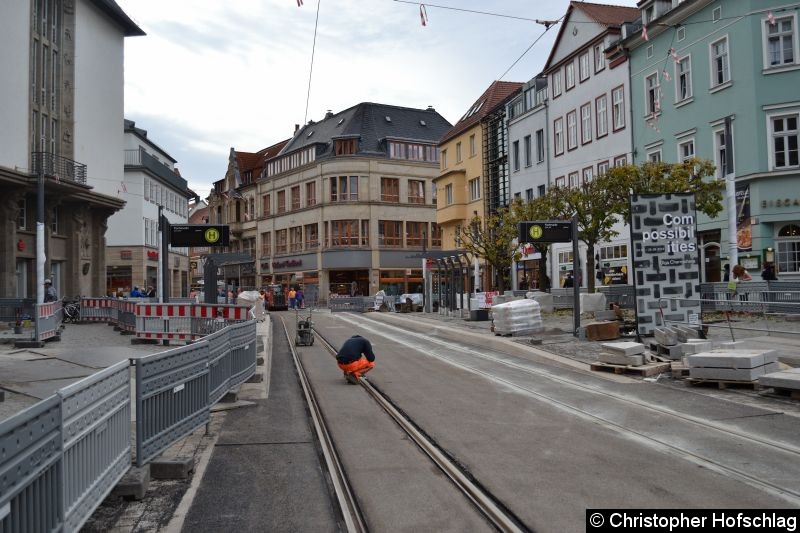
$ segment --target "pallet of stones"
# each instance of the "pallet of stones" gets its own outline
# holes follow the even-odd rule
[[[686,357],[686,361],[689,368],[689,382],[697,384],[705,382],[716,383],[719,388],[726,388],[733,385],[748,385],[757,389],[757,380],[764,375],[778,371],[777,351],[773,350],[743,349],[723,349],[693,354]]]
[[[656,354],[665,356],[673,360],[679,360],[684,356],[712,350],[711,341],[703,339],[700,330],[691,327],[680,325],[655,328],[654,333],[654,339],[649,342],[649,347],[650,351]]]
[[[670,371],[670,364],[662,362],[653,362],[645,352],[645,347],[642,343],[630,342],[601,343],[603,351],[598,354],[598,362],[590,364],[592,370],[614,372],[618,374],[629,373],[645,377]]]
[[[800,400],[800,368],[792,368],[792,369],[766,374],[758,378],[758,383],[765,388],[773,388],[775,395],[786,396],[796,400]]]

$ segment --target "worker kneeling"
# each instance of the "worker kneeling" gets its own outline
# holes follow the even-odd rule
[[[352,335],[341,347],[336,356],[337,361],[339,368],[343,370],[345,379],[352,384],[357,384],[359,378],[375,366],[374,362],[375,358],[371,344],[367,339],[358,335]]]

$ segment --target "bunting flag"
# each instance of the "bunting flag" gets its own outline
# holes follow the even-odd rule
[[[669,54],[673,59],[676,63],[679,62],[679,58],[677,53],[675,49],[670,47]]]
[[[299,7],[303,6],[303,0],[297,0],[297,6]]]
[[[646,25],[643,25],[642,30],[641,36],[645,41],[649,41],[649,38],[647,30]]]
[[[772,11],[768,12],[767,18],[771,26],[775,26],[776,24],[776,19],[773,13],[771,12]]]
[[[667,70],[665,68],[663,71],[663,77],[667,82],[671,81],[671,77]]]
[[[123,190],[126,194],[128,192],[124,181],[121,182],[122,192]]]
[[[427,14],[426,9],[424,4],[420,4],[420,13],[421,23],[423,27],[427,26],[428,17]]]

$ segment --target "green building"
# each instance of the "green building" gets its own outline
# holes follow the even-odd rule
[[[798,155],[798,123],[800,119],[800,55],[798,29],[799,4],[780,0],[642,0],[638,5],[642,18],[625,26],[625,32],[614,53],[629,55],[634,162],[639,164],[651,159],[674,162],[695,156],[716,162],[718,179],[724,179],[729,172],[736,178],[738,259],[757,280],[765,261],[774,262],[780,280],[800,280],[800,161]],[[728,255],[728,206],[716,219],[698,215],[699,242],[703,245],[702,281],[718,281]],[[726,151],[729,144],[733,153],[731,169],[726,167]],[[730,143],[726,143],[726,120],[730,118]]]

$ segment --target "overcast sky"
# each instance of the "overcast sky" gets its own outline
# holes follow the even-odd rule
[[[304,123],[317,0],[304,0],[301,8],[295,0],[116,0],[148,35],[125,39],[125,116],[147,131],[150,138],[178,160],[178,166],[192,189],[205,198],[213,182],[224,177],[230,148],[253,152],[290,137],[296,124]],[[387,0],[320,0],[319,23],[307,120],[320,120],[328,109],[337,112],[363,101],[422,108],[431,105],[453,124],[492,81],[499,78],[544,29],[532,22],[441,9],[427,5],[428,24],[422,27],[418,6]],[[557,19],[567,10],[568,0],[439,0],[437,4],[539,19]],[[558,29],[557,25],[502,79],[510,81],[527,81],[542,69]],[[615,4],[635,6],[636,0],[616,0]]]

